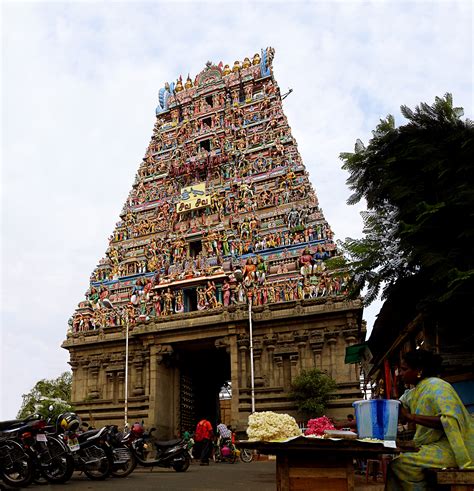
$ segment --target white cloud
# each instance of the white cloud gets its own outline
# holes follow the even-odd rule
[[[276,47],[274,69],[283,93],[290,87],[295,90],[284,102],[285,111],[327,218],[339,238],[361,235],[360,207],[349,207],[344,203],[350,193],[338,154],[352,150],[356,137],[366,141],[380,118],[391,112],[400,123],[399,105],[433,101],[435,96],[450,90],[472,118],[472,5],[468,2],[367,2],[115,3],[113,9],[107,3],[2,3],[3,24],[2,127],[2,253],[2,403],[0,419],[14,416],[19,406],[21,393],[28,391],[39,378],[54,377],[66,368],[67,353],[59,348],[68,319],[87,287],[89,274],[103,254],[151,135],[158,90],[165,82],[190,73],[193,78],[209,60],[231,64],[269,45]]]

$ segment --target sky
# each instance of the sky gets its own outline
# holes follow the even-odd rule
[[[68,352],[60,347],[66,335],[67,322],[89,286],[89,277],[105,250],[152,134],[159,89],[180,76],[197,75],[208,61],[232,64],[269,46],[275,47],[274,74],[283,93],[294,90],[284,101],[284,110],[325,215],[338,239],[362,236],[361,204],[351,207],[345,203],[350,194],[339,153],[353,150],[357,137],[366,143],[380,118],[393,113],[398,124],[404,124],[399,108],[403,103],[411,107],[451,91],[455,105],[465,107],[465,115],[473,119],[473,9],[471,1],[330,1],[294,2],[266,2],[58,2],[1,2],[1,229],[0,420],[14,418],[21,405],[21,395],[28,392],[40,378],[55,378],[68,368]],[[364,313],[370,331],[380,306],[379,301]]]

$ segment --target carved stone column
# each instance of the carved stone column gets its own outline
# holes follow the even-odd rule
[[[67,363],[71,366],[72,376],[71,398],[72,399],[70,400],[75,401],[82,399],[79,397],[78,376],[78,370],[80,366],[79,360],[71,354],[71,357],[69,362]]]
[[[254,377],[255,387],[260,387],[264,386],[264,380],[262,366],[262,339],[254,339],[254,347],[253,351],[254,359]]]
[[[132,392],[133,396],[140,396],[144,394],[143,377],[144,358],[141,353],[134,355],[134,357],[132,362],[133,370],[134,368],[133,387]]]
[[[264,344],[266,347],[266,355],[265,374],[267,378],[269,387],[274,387],[277,385],[276,380],[276,371],[274,365],[274,356],[275,346],[277,339],[276,335],[266,335],[264,339]]]
[[[336,380],[337,376],[336,353],[336,348],[338,333],[329,332],[325,334],[326,341],[329,348],[329,368],[328,373],[332,378]]]
[[[96,359],[90,362],[88,369],[88,399],[96,399],[100,398],[100,391],[98,387],[98,377],[100,368],[100,364]]]
[[[293,379],[300,374],[300,369],[299,354],[294,354],[289,356],[290,366],[291,380],[295,380]]]
[[[299,373],[305,369],[305,352],[307,341],[309,336],[307,330],[302,332],[295,333],[295,341],[298,349],[299,369]]]
[[[283,382],[283,357],[281,356],[274,356],[275,373],[276,385],[282,387],[283,387],[284,383]]]
[[[171,345],[164,344],[150,345],[150,400],[149,425],[157,427],[156,437],[159,439],[167,439],[171,438],[176,424],[175,420],[177,412],[175,405],[176,398],[175,370],[173,366],[172,359],[173,349]]]
[[[240,383],[240,372],[239,368],[240,364],[240,354],[236,335],[231,335],[229,338],[229,346],[231,370],[232,395],[231,410],[231,425],[236,428],[239,423],[239,394],[241,386]]]
[[[322,333],[318,331],[314,331],[310,333],[310,346],[313,353],[314,359],[314,365],[317,369],[321,370],[323,369],[322,364],[322,352],[324,343],[324,339]]]
[[[249,340],[247,336],[239,335],[237,342],[238,349],[240,357],[240,384],[241,388],[247,388],[249,387],[247,379],[247,356]]]

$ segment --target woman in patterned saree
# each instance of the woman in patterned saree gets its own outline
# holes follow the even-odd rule
[[[400,416],[402,421],[416,423],[414,442],[419,448],[419,452],[409,452],[402,454],[391,462],[387,475],[386,491],[398,490],[415,491],[429,489],[425,478],[424,469],[431,468],[457,467],[461,469],[474,469],[474,428],[473,421],[453,387],[448,383],[437,377],[441,366],[440,356],[425,350],[415,350],[405,354],[400,369],[400,375],[405,384],[415,386],[400,398],[401,403]]]

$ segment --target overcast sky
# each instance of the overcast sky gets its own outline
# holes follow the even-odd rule
[[[54,378],[67,369],[68,353],[60,347],[67,329],[67,321],[88,288],[90,274],[103,254],[152,133],[158,91],[163,85],[189,73],[192,78],[204,68],[206,61],[232,63],[272,45],[276,50],[274,72],[283,94],[291,87],[294,91],[284,102],[284,109],[323,210],[338,239],[362,235],[361,207],[348,206],[347,174],[341,170],[340,152],[352,150],[357,137],[366,142],[379,119],[391,112],[401,124],[399,105],[434,101],[434,97],[452,91],[455,104],[464,107],[466,115],[473,118],[472,9],[471,1],[287,2],[198,3],[82,2],[2,2],[2,122],[1,339],[1,371],[0,420],[16,417],[22,397],[41,378]],[[365,314],[370,328],[380,303]]]

